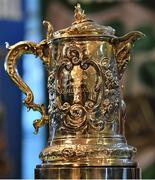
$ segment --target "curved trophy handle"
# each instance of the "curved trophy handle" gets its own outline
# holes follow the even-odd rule
[[[46,66],[48,70],[50,64],[51,50],[51,49],[48,45],[49,40],[52,38],[53,30],[53,28],[49,22],[45,21],[42,23],[47,26],[47,35],[46,39],[45,39],[38,44],[31,42],[26,41],[22,41],[13,45],[8,47],[9,51],[5,62],[5,69],[10,77],[13,81],[26,96],[23,102],[29,110],[32,109],[35,111],[39,111],[40,112],[42,116],[41,119],[38,119],[33,122],[33,125],[35,129],[35,133],[37,133],[39,128],[45,124],[48,123],[48,116],[46,113],[46,109],[44,105],[35,104],[34,101],[34,97],[32,92],[28,85],[22,81],[21,77],[20,77],[16,68],[16,64],[17,60],[21,55],[26,54],[33,54],[37,57],[41,57],[40,58]]]

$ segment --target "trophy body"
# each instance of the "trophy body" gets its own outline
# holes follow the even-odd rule
[[[49,96],[49,111],[50,135],[48,147],[43,150],[40,155],[40,159],[44,162],[35,169],[36,178],[52,178],[57,179],[58,177],[61,179],[107,179],[116,178],[120,179],[125,178],[134,179],[139,177],[139,170],[136,163],[131,159],[136,149],[126,144],[126,141],[123,135],[123,128],[124,124],[123,113],[121,113],[123,107],[122,100],[120,93],[119,82],[119,78],[117,70],[117,66],[113,48],[110,37],[97,37],[92,36],[88,37],[75,37],[56,39],[52,40],[52,60],[48,82]]]
[[[42,115],[41,120],[35,120],[33,124],[37,133],[39,127],[47,123],[49,124],[49,135],[48,146],[40,153],[41,165],[37,165],[35,171],[35,178],[40,179],[95,179],[135,179],[140,178],[140,170],[133,158],[136,149],[127,144],[124,134],[124,127],[125,105],[120,92],[120,81],[126,67],[128,59],[130,58],[130,49],[135,40],[143,35],[139,32],[132,32],[124,36],[119,38],[115,36],[114,31],[111,27],[100,26],[88,19],[81,9],[79,5],[75,9],[75,21],[72,26],[63,30],[53,33],[51,25],[45,22],[48,27],[48,31],[47,38],[38,44],[30,42],[21,42],[11,46],[6,61],[6,70],[12,79],[26,95],[25,104],[28,108],[39,111]],[[15,68],[16,59],[22,53],[31,53],[40,57],[47,68],[48,72],[48,81],[49,101],[48,116],[46,114],[44,105],[38,105],[33,102],[33,94],[29,88],[20,78],[16,73]]]

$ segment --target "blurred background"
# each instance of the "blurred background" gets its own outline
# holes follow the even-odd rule
[[[7,52],[4,43],[8,41],[10,45],[23,40],[28,40],[38,42],[45,38],[45,30],[42,25],[42,20],[46,19],[51,22],[55,30],[61,29],[71,25],[73,21],[73,15],[74,7],[77,2],[81,3],[82,7],[89,16],[100,24],[112,26],[116,31],[116,36],[121,36],[132,30],[140,30],[147,36],[136,43],[132,55],[132,59],[125,74],[123,79],[124,87],[124,97],[127,104],[126,129],[126,135],[128,143],[138,148],[138,152],[136,158],[142,168],[143,178],[155,178],[155,115],[155,0],[10,0],[0,0],[0,178],[33,178],[34,169],[37,164],[41,163],[38,156],[41,151],[46,144],[48,136],[47,128],[42,128],[37,136],[33,134],[32,121],[41,116],[37,113],[32,111],[28,112],[26,108],[21,104],[24,96],[10,80],[4,70],[4,60]],[[19,73],[27,84],[30,86],[35,96],[35,102],[40,103],[46,103],[48,98],[46,88],[46,72],[41,62],[33,56],[29,55],[25,55],[21,59],[18,64]]]

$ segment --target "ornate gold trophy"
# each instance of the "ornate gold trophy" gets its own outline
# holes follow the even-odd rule
[[[9,51],[5,63],[5,68],[10,77],[15,83],[26,95],[24,103],[28,108],[41,113],[42,118],[33,122],[36,133],[40,127],[47,123],[49,124],[49,137],[48,146],[40,153],[41,165],[37,165],[35,171],[35,178],[66,179],[133,179],[140,178],[140,170],[137,164],[133,159],[133,156],[136,151],[134,147],[128,145],[124,136],[124,127],[125,105],[120,92],[120,81],[125,70],[130,57],[130,51],[134,42],[144,34],[137,32],[131,32],[122,37],[116,37],[114,29],[108,26],[102,26],[87,18],[79,4],[75,8],[75,20],[71,26],[65,29],[55,32],[49,22],[44,22],[48,29],[47,38],[38,44],[30,42],[21,42],[9,47]],[[33,94],[29,87],[22,80],[17,73],[16,62],[19,56],[26,53],[30,53],[40,57],[47,69],[48,73],[48,80],[49,102],[48,114],[46,114],[45,106],[33,103]]]

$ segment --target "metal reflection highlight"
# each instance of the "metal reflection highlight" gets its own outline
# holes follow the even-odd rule
[[[144,34],[137,32],[131,32],[122,37],[116,37],[114,31],[111,27],[102,26],[97,24],[93,21],[86,17],[83,11],[78,4],[75,9],[75,20],[71,26],[65,29],[53,33],[53,29],[49,22],[45,22],[48,27],[48,31],[46,39],[42,41],[38,44],[30,42],[21,42],[9,47],[9,52],[6,58],[5,68],[11,78],[15,83],[26,95],[24,102],[27,107],[41,113],[42,117],[33,123],[36,131],[37,132],[42,125],[49,123],[49,137],[48,146],[40,153],[40,157],[42,164],[36,168],[36,178],[51,178],[55,177],[52,173],[56,173],[56,179],[59,177],[63,179],[68,178],[91,178],[91,176],[98,179],[111,177],[110,173],[114,174],[112,178],[117,177],[119,178],[126,177],[138,178],[139,174],[139,170],[136,163],[133,158],[136,151],[135,148],[127,144],[123,131],[125,112],[125,104],[122,96],[120,92],[120,81],[126,68],[128,62],[130,58],[130,51],[134,42]],[[23,53],[30,53],[40,57],[48,70],[48,86],[49,98],[48,115],[44,105],[35,104],[33,100],[33,94],[29,87],[22,80],[17,73],[16,64],[17,58]],[[64,169],[70,174],[64,174]],[[122,174],[118,175],[119,171]]]

